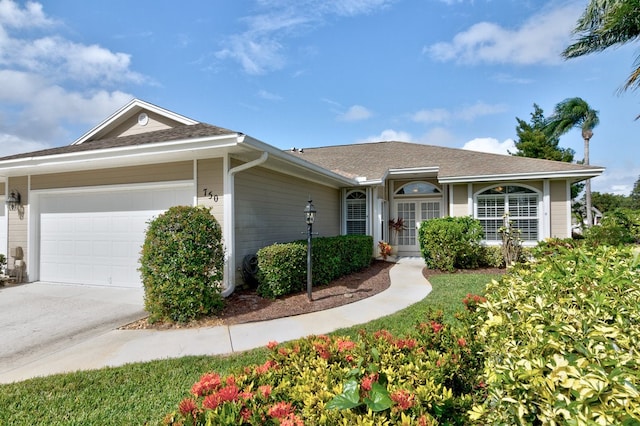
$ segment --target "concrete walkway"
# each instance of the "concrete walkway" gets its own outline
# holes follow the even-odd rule
[[[9,370],[0,372],[0,383],[9,383],[35,377],[80,370],[96,369],[108,366],[119,366],[129,363],[196,355],[219,355],[243,351],[263,346],[272,341],[283,342],[315,334],[324,334],[343,328],[365,323],[377,318],[391,314],[419,301],[430,293],[431,287],[421,273],[425,262],[420,258],[401,258],[390,270],[391,285],[388,289],[376,295],[353,303],[323,311],[261,322],[225,326],[172,330],[110,330],[94,337]]]

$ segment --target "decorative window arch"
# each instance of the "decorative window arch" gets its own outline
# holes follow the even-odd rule
[[[346,235],[366,235],[367,231],[367,201],[366,192],[362,190],[351,190],[346,193]]]
[[[540,192],[525,185],[519,184],[517,185],[496,185],[479,191],[475,196],[475,216],[482,224],[485,234],[485,240],[489,242],[502,240],[499,230],[504,224],[504,214],[509,213],[509,221],[521,232],[520,237],[525,242],[538,242],[540,234]]]
[[[433,184],[427,182],[421,181],[413,181],[401,186],[395,193],[396,196],[422,196],[441,195],[441,190]]]

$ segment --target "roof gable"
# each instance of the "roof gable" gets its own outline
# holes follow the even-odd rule
[[[193,125],[198,123],[197,121],[138,99],[134,99],[76,140],[70,145],[79,145],[84,143],[93,141],[133,135],[164,130],[186,125]]]

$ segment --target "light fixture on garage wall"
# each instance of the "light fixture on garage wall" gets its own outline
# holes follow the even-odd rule
[[[14,189],[13,191],[12,189],[6,199],[6,204],[9,210],[14,211],[18,209],[21,205],[21,197],[20,193],[16,190]]]

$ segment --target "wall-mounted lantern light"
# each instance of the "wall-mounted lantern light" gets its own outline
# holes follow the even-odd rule
[[[14,211],[18,209],[20,207],[21,203],[21,198],[20,193],[16,190],[11,190],[9,194],[6,198],[6,204],[9,210]]]
[[[311,197],[309,197],[308,203],[304,210],[305,216],[305,220],[307,224],[307,293],[309,301],[312,301],[312,228],[315,218],[316,210],[312,203]]]

